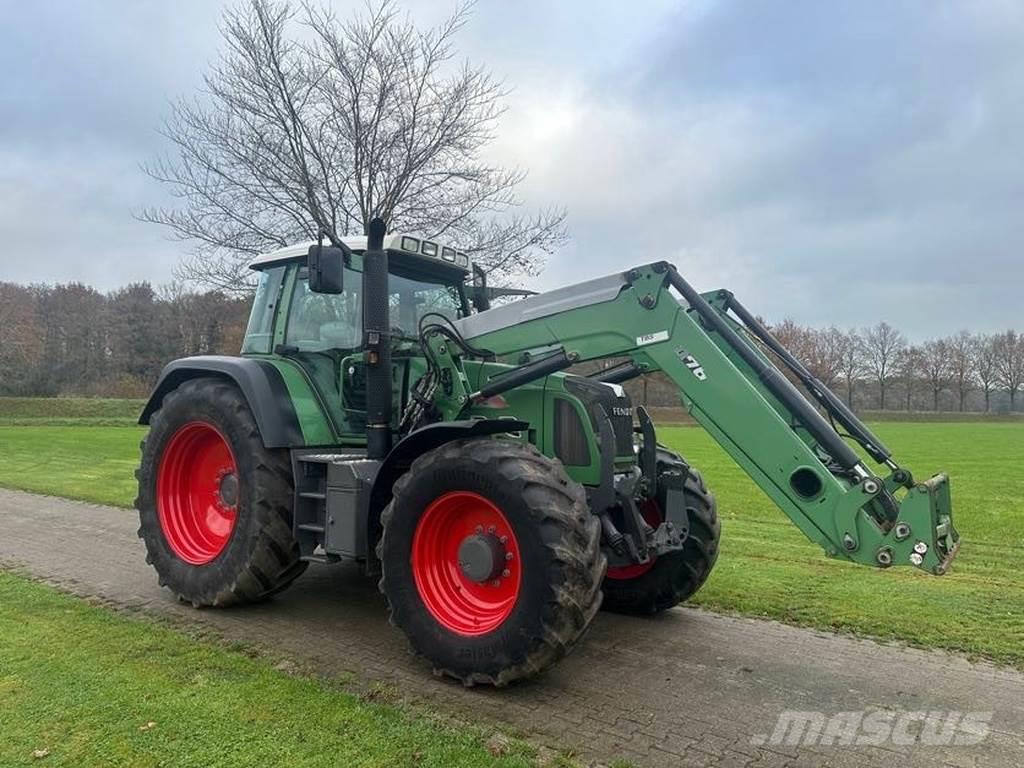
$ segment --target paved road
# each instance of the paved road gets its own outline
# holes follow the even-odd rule
[[[268,604],[240,609],[196,611],[174,602],[145,564],[134,514],[121,510],[0,490],[0,562],[13,563],[82,595],[99,597],[127,607],[210,626],[225,636],[282,654],[317,672],[351,673],[363,684],[386,683],[409,700],[529,736],[541,745],[576,747],[583,758],[607,763],[622,757],[642,766],[1024,766],[1024,675],[940,654],[901,649],[764,622],[678,609],[650,621],[600,614],[587,638],[575,653],[542,678],[501,691],[473,689],[434,679],[424,664],[410,656],[401,633],[386,624],[383,603],[374,586],[353,567],[313,567],[289,591]],[[825,716],[874,708],[915,711],[993,711],[990,736],[979,744],[943,747],[917,746],[758,746],[758,735],[772,734],[781,711],[819,711]]]

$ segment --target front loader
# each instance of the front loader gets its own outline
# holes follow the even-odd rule
[[[408,235],[387,235],[377,219],[368,236],[290,247],[255,260],[260,279],[241,357],[191,357],[168,364],[141,418],[150,427],[138,473],[140,533],[162,584],[197,607],[262,600],[286,588],[312,562],[358,561],[378,580],[394,622],[438,672],[469,684],[504,684],[539,673],[571,650],[601,606],[624,613],[653,613],[674,607],[702,587],[717,559],[720,528],[714,497],[698,471],[658,442],[655,427],[644,408],[634,408],[620,383],[659,371],[675,384],[688,411],[806,536],[835,558],[881,568],[906,565],[937,575],[945,573],[958,548],[946,475],[917,480],[849,409],[778,342],[727,290],[699,293],[664,260],[492,308],[484,274],[459,249]],[[581,363],[612,359],[617,363],[585,377],[569,370]]]

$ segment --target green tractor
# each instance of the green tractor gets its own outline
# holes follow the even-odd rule
[[[725,289],[698,294],[670,263],[658,261],[587,282],[490,307],[496,293],[463,251],[433,241],[384,231],[383,221],[373,220],[368,236],[286,248],[255,260],[259,280],[241,357],[188,357],[168,364],[139,421],[150,426],[138,472],[140,533],[160,583],[194,606],[223,606],[262,600],[288,587],[313,562],[356,561],[378,579],[394,623],[435,670],[465,683],[502,685],[540,672],[571,651],[601,607],[640,615],[667,610],[692,596],[708,578],[718,554],[720,527],[714,499],[697,470],[658,443],[652,420],[642,407],[634,408],[621,383],[659,370],[677,385],[685,408],[798,527],[832,557],[882,568],[905,564],[937,575],[945,572],[959,547],[945,474],[918,482],[856,416],[797,360]],[[578,362],[619,360],[588,376],[567,371]]]

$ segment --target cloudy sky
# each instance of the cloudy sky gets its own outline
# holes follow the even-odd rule
[[[493,157],[531,171],[522,193],[529,206],[565,205],[573,241],[552,259],[534,287],[551,287],[667,257],[700,289],[729,286],[754,310],[774,320],[790,317],[809,324],[865,325],[887,318],[917,339],[966,327],[985,331],[1024,324],[1024,5],[1016,0],[802,2],[790,0],[729,2],[482,0],[460,40],[466,58],[487,65],[514,89]],[[165,194],[137,166],[162,151],[157,128],[171,98],[193,92],[218,49],[219,5],[211,0],[0,2],[0,281],[84,281],[106,290],[132,280],[168,281],[186,247],[131,217],[131,210],[165,201]],[[452,9],[452,1],[412,0],[407,5],[417,20],[433,23]],[[340,13],[362,4],[333,0]]]

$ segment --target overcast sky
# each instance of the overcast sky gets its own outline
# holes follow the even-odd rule
[[[992,330],[1024,324],[1024,4],[1015,0],[796,2],[729,2],[482,0],[460,40],[465,57],[488,66],[514,89],[493,157],[531,171],[522,193],[529,206],[566,205],[572,242],[552,259],[534,287],[552,287],[661,258],[671,259],[699,290],[727,286],[768,319],[859,326],[887,319],[917,338],[960,329]],[[80,281],[106,290],[133,280],[167,281],[186,248],[159,229],[133,220],[132,209],[165,201],[165,193],[137,168],[162,150],[157,128],[171,98],[192,93],[218,49],[219,5],[211,0],[112,0],[27,2],[0,0],[0,281]],[[416,19],[435,23],[453,3],[413,0],[407,4]],[[361,5],[334,0],[341,13]]]

